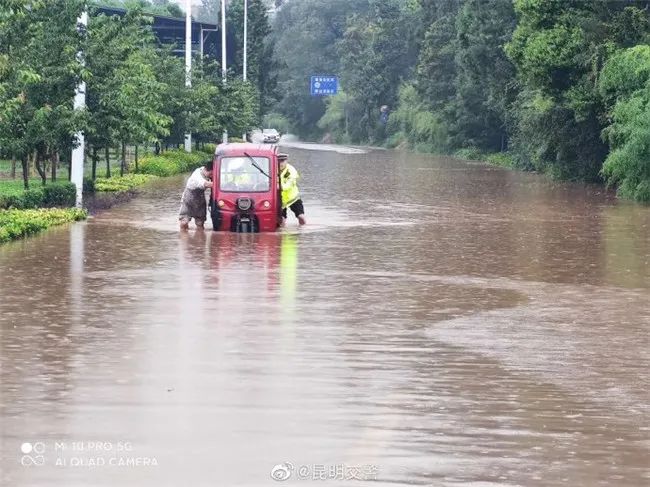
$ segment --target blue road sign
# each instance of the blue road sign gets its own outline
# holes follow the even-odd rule
[[[337,94],[338,90],[338,77],[329,75],[318,75],[314,76],[311,76],[310,91],[312,96],[324,96],[333,95]]]

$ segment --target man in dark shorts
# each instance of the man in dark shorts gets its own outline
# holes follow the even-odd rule
[[[288,154],[279,153],[278,158],[280,165],[280,178],[282,201],[282,208],[283,226],[286,222],[287,216],[287,207],[290,208],[297,218],[300,225],[306,224],[304,212],[304,208],[297,185],[297,181],[299,177],[299,173],[292,165],[288,163]]]
[[[179,213],[180,230],[188,230],[191,219],[194,218],[197,229],[203,229],[206,218],[207,209],[205,191],[212,186],[211,176],[212,172],[212,161],[209,164],[198,168],[194,171],[188,180],[181,199],[181,205]]]

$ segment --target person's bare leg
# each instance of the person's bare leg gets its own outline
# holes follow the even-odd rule
[[[189,228],[189,221],[185,219],[181,219],[180,221],[179,219],[180,225],[180,230],[183,231],[187,231]]]
[[[202,230],[204,229],[204,220],[201,220],[195,219],[196,228]]]
[[[298,217],[299,225],[301,225],[301,226],[306,224],[306,219],[304,214],[300,214]]]

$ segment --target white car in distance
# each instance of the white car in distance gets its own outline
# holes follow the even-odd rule
[[[263,142],[266,143],[278,143],[280,140],[280,133],[275,129],[264,129],[262,130]]]

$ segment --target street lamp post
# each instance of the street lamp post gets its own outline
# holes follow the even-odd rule
[[[225,0],[221,0],[221,18],[222,40],[222,79],[224,86],[226,83],[227,70],[226,61],[226,4]],[[227,129],[224,129],[222,141],[224,143],[228,143],[228,134]]]
[[[191,71],[192,67],[191,50],[192,34],[191,27],[191,0],[186,0],[185,10],[186,8],[185,23],[185,63],[186,73],[185,86],[189,88],[191,85]],[[186,152],[191,152],[192,148],[192,137],[189,131],[185,135],[185,140],[184,147]]]
[[[83,178],[84,168],[85,138],[84,133],[81,131],[76,134],[77,146],[72,150],[71,167],[71,182],[76,186],[76,206],[80,208],[83,202]],[[74,101],[74,110],[83,110],[86,105],[86,85],[85,81],[81,80],[76,87]],[[84,9],[77,21],[79,30],[85,30],[88,23],[88,11]],[[84,62],[84,55],[82,50],[77,55],[79,61],[83,66]]]
[[[244,23],[243,30],[244,34],[243,43],[243,81],[246,82],[247,80],[247,25],[248,21],[247,17],[248,17],[247,13],[248,7],[248,0],[244,0]],[[246,142],[246,133],[244,132],[242,139]]]
[[[247,22],[248,24],[247,18],[248,0],[244,0],[244,23],[243,30],[244,28],[243,49],[243,80],[246,81],[247,79]]]

